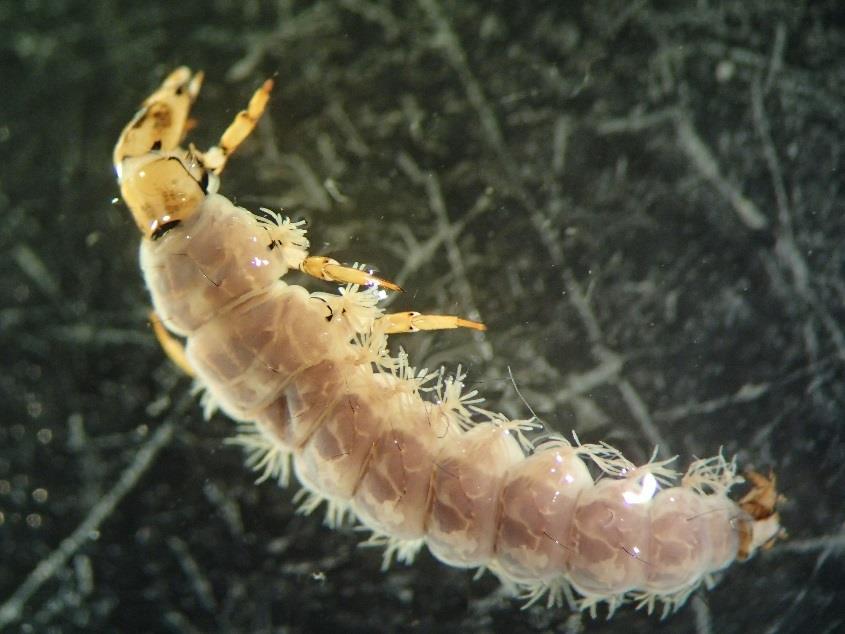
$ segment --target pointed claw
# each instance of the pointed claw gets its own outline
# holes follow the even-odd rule
[[[360,269],[340,265],[336,260],[323,256],[312,256],[305,259],[300,266],[300,270],[313,277],[326,281],[347,284],[356,284],[362,286],[375,285],[402,293],[403,289],[396,284]]]

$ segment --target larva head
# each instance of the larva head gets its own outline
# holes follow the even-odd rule
[[[205,169],[190,153],[178,147],[189,127],[189,111],[199,92],[203,77],[202,72],[194,73],[187,67],[179,67],[167,76],[159,88],[143,102],[140,109],[122,131],[113,151],[113,164],[119,180],[122,195],[143,234],[153,239],[169,228],[193,214],[206,193],[208,180]]]
[[[150,153],[143,156],[123,160],[120,184],[122,197],[132,213],[138,227],[147,238],[155,239],[177,224],[186,220],[194,214],[206,195],[208,179],[205,170],[196,164],[192,166],[186,164],[184,159],[171,153],[162,154]]]

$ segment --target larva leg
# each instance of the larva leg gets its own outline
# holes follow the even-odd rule
[[[385,325],[385,333],[390,334],[414,332],[426,330],[436,330],[462,328],[468,328],[480,331],[486,331],[486,326],[482,323],[473,321],[450,315],[428,315],[413,311],[387,314],[379,318],[379,322]]]
[[[123,159],[129,157],[140,156],[154,150],[169,151],[178,147],[187,131],[188,115],[201,87],[204,75],[201,71],[192,75],[191,70],[184,66],[178,68],[165,78],[160,87],[144,101],[141,108],[123,130],[114,150],[113,161],[116,168],[120,169]]]
[[[390,281],[380,278],[360,269],[340,265],[336,260],[323,256],[311,256],[304,259],[300,266],[301,271],[313,277],[326,281],[347,284],[354,284],[362,286],[375,285],[396,291],[403,292],[402,288]]]
[[[184,372],[189,376],[195,378],[195,373],[186,355],[184,345],[166,329],[160,317],[155,311],[151,311],[149,317],[154,333],[160,345],[170,359],[174,363]]]
[[[240,111],[222,135],[217,145],[212,147],[204,153],[199,152],[192,146],[192,151],[196,154],[206,169],[216,175],[222,173],[229,157],[249,135],[255,128],[266,107],[274,83],[272,79],[267,79],[260,88],[256,90],[250,100],[246,109]]]

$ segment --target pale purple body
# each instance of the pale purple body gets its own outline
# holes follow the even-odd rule
[[[141,261],[156,309],[169,329],[187,337],[187,356],[201,381],[223,410],[235,419],[255,422],[293,455],[294,469],[302,484],[318,495],[350,508],[366,526],[397,541],[424,540],[434,555],[449,564],[464,567],[487,566],[502,578],[529,589],[567,582],[589,599],[607,599],[635,591],[669,601],[679,601],[707,575],[728,565],[735,559],[740,539],[732,521],[743,512],[725,495],[706,495],[687,487],[664,488],[646,500],[635,499],[642,491],[642,477],[604,478],[594,481],[577,448],[550,443],[527,456],[511,432],[494,422],[483,422],[464,432],[441,405],[424,401],[393,375],[375,372],[361,357],[347,327],[327,318],[326,304],[303,289],[280,281],[288,266],[269,249],[266,231],[251,214],[218,195],[210,195],[194,217],[156,241],[144,241]]]

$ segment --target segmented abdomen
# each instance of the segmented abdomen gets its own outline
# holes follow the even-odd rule
[[[602,465],[610,449],[573,446],[558,438],[526,453],[506,419],[495,417],[466,429],[448,404],[424,401],[408,378],[375,370],[345,321],[331,318],[324,301],[279,280],[288,267],[269,250],[265,231],[252,215],[219,196],[209,196],[200,212],[184,226],[142,246],[142,262],[157,311],[172,330],[188,336],[187,357],[211,396],[227,414],[241,421],[253,421],[280,453],[291,453],[299,482],[317,497],[354,512],[364,524],[387,539],[389,547],[407,560],[424,540],[434,555],[448,564],[465,567],[487,566],[505,580],[534,592],[572,585],[591,602],[616,599],[633,590],[677,606],[706,574],[728,565],[736,556],[739,538],[734,523],[745,514],[725,494],[683,486],[658,489],[649,465],[611,478],[612,467],[596,482],[586,464]]]

